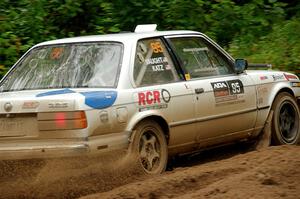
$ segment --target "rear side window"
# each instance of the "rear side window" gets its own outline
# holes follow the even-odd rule
[[[176,53],[180,60],[181,64],[186,72],[190,78],[195,78],[221,75],[232,74],[233,72],[232,66],[225,56],[214,47],[202,38],[198,37],[186,37],[182,38],[171,38],[170,40],[174,48]]]
[[[138,41],[137,46],[135,58],[134,70],[133,74],[135,83],[138,86],[144,86],[160,84],[175,82],[179,80],[178,75],[170,56],[161,39],[155,38],[150,39],[146,39]]]

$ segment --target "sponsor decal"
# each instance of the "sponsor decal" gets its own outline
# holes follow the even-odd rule
[[[237,80],[233,80],[216,82],[211,83],[214,92],[215,100],[215,101],[217,104],[226,102],[231,101],[237,101],[238,99],[238,94],[243,94],[244,92],[244,88],[243,84],[240,80],[236,79]],[[240,103],[244,102],[244,100],[240,101],[242,101],[238,103]],[[231,104],[235,104],[233,103],[228,103]]]
[[[38,97],[42,97],[47,96],[58,95],[63,94],[76,93],[75,91],[68,89],[63,89],[59,90],[52,91],[41,93],[35,96]]]
[[[266,76],[260,76],[260,80],[267,80],[269,78]]]
[[[269,87],[265,85],[258,85],[257,88],[258,104],[260,105],[264,103],[267,98],[269,90]]]
[[[274,81],[280,80],[284,80],[284,75],[278,74],[276,75],[272,75]]]
[[[83,95],[85,98],[85,104],[90,107],[96,109],[101,109],[109,107],[113,105],[116,100],[117,96],[117,92],[115,91],[93,91],[91,92],[80,92],[79,94]],[[41,97],[66,94],[74,93],[78,93],[74,91],[69,89],[62,89],[60,90],[51,91],[39,94],[35,96],[37,97]],[[50,107],[50,106],[54,108],[57,106],[57,107],[61,108],[63,107],[58,107],[61,105],[53,105],[49,105],[49,109]]]
[[[171,95],[169,91],[165,89],[160,89],[162,90],[156,90],[139,92],[138,95],[138,101],[139,111],[151,110],[156,109],[160,109],[167,108],[169,103],[171,99]]]
[[[237,100],[235,101],[230,101],[223,103],[217,103],[216,106],[218,107],[222,106],[233,105],[238,104],[245,103],[245,100]]]
[[[48,104],[48,108],[54,109],[65,108],[66,108],[70,105],[66,102],[53,102]]]
[[[220,82],[215,82],[210,84],[212,85],[214,92],[214,96],[216,97],[225,96],[229,95],[229,89],[227,83],[224,81]]]
[[[22,108],[25,109],[34,109],[38,107],[39,106],[39,102],[33,101],[26,101],[25,103],[24,101]]]
[[[90,92],[83,92],[79,93],[82,94],[85,98],[85,104],[95,109],[102,109],[107,108],[113,105],[116,100],[117,96],[117,92],[115,91],[94,91]]]

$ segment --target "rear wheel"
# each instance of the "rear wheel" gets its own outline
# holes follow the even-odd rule
[[[299,121],[300,116],[299,118],[300,113],[299,112],[299,108],[296,101],[295,100],[289,93],[284,92],[279,94],[278,94],[272,106],[272,111],[273,109],[274,113],[272,121],[272,140],[273,144],[277,145],[286,144],[293,145],[298,143],[299,141],[300,130]]]
[[[164,134],[160,126],[156,122],[152,121],[143,121],[135,128],[132,140],[130,147],[130,151],[138,162],[138,165],[142,167],[143,171],[149,174],[158,174],[163,172],[166,168],[168,158],[167,145],[166,139]]]

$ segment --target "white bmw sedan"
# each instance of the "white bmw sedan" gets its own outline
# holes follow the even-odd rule
[[[242,59],[235,60],[219,46],[204,34],[192,31],[156,31],[156,25],[139,25],[134,33],[127,33],[69,38],[45,42],[35,45],[17,62],[0,82],[0,159],[46,158],[110,152],[119,149],[128,149],[130,153],[135,153],[138,160],[144,171],[151,174],[160,173],[165,170],[168,157],[178,154],[192,152],[206,148],[244,140],[251,140],[258,137],[266,124],[267,118],[271,115],[272,144],[298,144],[300,135],[299,112],[300,82],[297,76],[286,72],[247,70],[247,61]]]

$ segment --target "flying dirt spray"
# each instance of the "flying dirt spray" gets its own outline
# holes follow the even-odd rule
[[[94,193],[107,191],[119,186],[141,179],[145,177],[142,169],[138,165],[134,157],[125,151],[119,151],[99,156],[100,155],[74,157],[70,158],[51,159],[8,161],[1,162],[0,187],[1,198],[78,198],[78,197]]]

